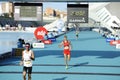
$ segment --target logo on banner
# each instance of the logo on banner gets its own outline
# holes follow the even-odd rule
[[[43,31],[39,31],[38,30],[37,35],[40,35],[45,36],[46,32],[42,30]]]
[[[43,27],[39,27],[35,30],[34,34],[37,40],[44,40],[44,36],[47,34],[47,30]]]

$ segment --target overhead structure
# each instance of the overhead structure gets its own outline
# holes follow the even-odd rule
[[[8,0],[11,2],[120,2],[119,0]],[[7,0],[1,0],[4,1],[9,1]]]

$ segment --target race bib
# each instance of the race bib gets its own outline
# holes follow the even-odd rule
[[[31,64],[31,60],[27,60],[29,61],[25,61],[25,64]]]

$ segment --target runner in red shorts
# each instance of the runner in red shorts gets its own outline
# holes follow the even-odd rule
[[[68,68],[68,61],[70,61],[71,55],[70,56],[71,52],[71,44],[69,40],[68,41],[67,36],[64,36],[64,40],[59,44],[60,49],[63,45],[64,49],[64,52],[63,50],[65,62],[66,68],[67,70]]]

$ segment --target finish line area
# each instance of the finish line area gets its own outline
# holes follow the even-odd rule
[[[57,38],[57,41],[50,45],[45,45],[45,48],[40,49],[36,48],[31,49],[34,51],[35,57],[35,61],[33,61],[33,67],[32,80],[36,80],[40,79],[45,80],[89,80],[87,79],[92,80],[119,80],[120,72],[120,63],[119,65],[120,59],[120,50],[115,48],[115,46],[110,46],[110,44],[106,42],[105,38],[100,35],[99,33],[91,31],[81,31],[79,34],[79,38],[80,39],[76,40],[74,31],[70,31],[72,32],[67,33],[68,38],[71,42],[72,43],[71,60],[70,60],[68,69],[65,69],[64,58],[63,53],[63,49],[58,47],[58,45],[63,39],[63,35]],[[0,62],[0,78],[3,80],[13,80],[17,79],[18,80],[22,80],[22,71],[23,67],[18,65],[21,59],[21,57],[14,57],[14,56],[12,57],[7,59]]]

